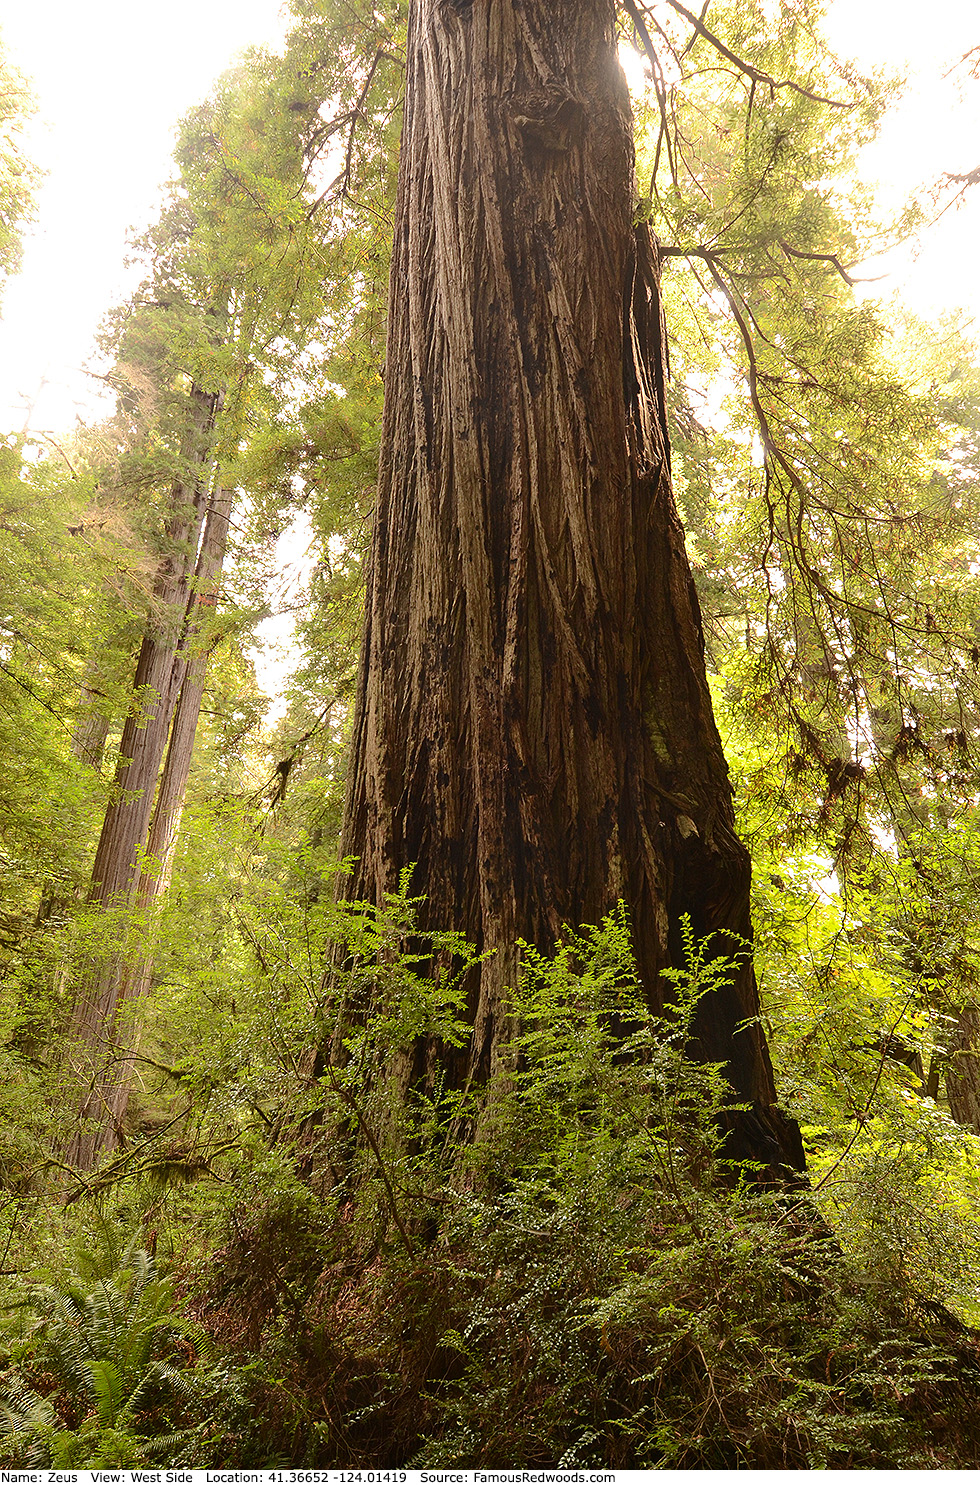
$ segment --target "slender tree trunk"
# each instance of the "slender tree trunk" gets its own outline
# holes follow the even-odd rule
[[[463,1054],[422,1043],[408,1075],[422,1079],[440,1061],[456,1083],[490,1074],[507,1034],[505,988],[514,981],[518,936],[547,949],[567,924],[594,923],[624,898],[630,909],[640,972],[652,1007],[663,1005],[663,967],[681,962],[680,915],[722,955],[750,936],[748,854],[735,836],[730,784],[706,683],[700,615],[671,491],[664,394],[665,350],[656,247],[646,225],[636,226],[630,103],[616,51],[613,0],[414,0],[409,26],[405,115],[393,261],[382,455],[343,851],[358,858],[348,894],[378,903],[412,862],[428,925],[463,929],[481,950],[494,950],[471,984],[472,1042]],[[801,1167],[799,1131],[778,1111],[751,963],[744,963],[733,984],[701,1002],[691,1054],[725,1064],[738,1096],[753,1106],[730,1136],[733,1155]]]
[[[133,1086],[139,1042],[139,1007],[149,988],[152,975],[156,925],[154,909],[170,884],[175,848],[186,795],[210,652],[214,641],[210,619],[216,603],[216,591],[224,561],[233,500],[232,489],[217,489],[207,512],[181,651],[187,666],[174,715],[148,837],[145,865],[140,874],[136,898],[145,922],[146,952],[123,966],[117,996],[117,1012],[127,1006],[126,1028],[116,1027],[117,1054],[102,1076],[101,1097],[106,1113],[101,1148],[108,1151],[118,1141]]]
[[[165,533],[168,549],[155,582],[150,626],[142,643],[133,682],[133,703],[124,725],[113,787],[93,865],[90,901],[109,911],[130,907],[137,879],[139,850],[145,846],[159,773],[186,664],[180,646],[206,502],[207,480],[203,472],[209,462],[217,398],[195,386],[190,393],[191,421],[181,460],[188,471],[173,485],[172,512]],[[83,1168],[89,1167],[103,1144],[103,1126],[108,1115],[102,1082],[115,1056],[113,1029],[118,998],[127,963],[125,954],[106,953],[90,965],[77,998],[72,1021],[80,1077],[87,1089],[81,1104],[79,1125],[67,1151],[68,1159]]]
[[[226,487],[216,491],[208,511],[181,650],[187,664],[169,740],[166,762],[156,801],[148,843],[148,856],[163,867],[155,876],[143,876],[140,889],[144,897],[159,895],[169,882],[173,853],[185,798],[210,653],[214,643],[213,627],[209,621],[217,602],[217,591],[227,546],[234,492]]]
[[[143,641],[133,683],[134,703],[124,725],[111,803],[104,822],[93,867],[92,899],[107,905],[127,898],[134,877],[136,847],[145,843],[156,785],[176,700],[183,679],[184,665],[179,646],[207,497],[205,478],[189,479],[175,485],[172,514],[166,533],[169,549],[155,584],[151,625]],[[209,458],[216,399],[195,387],[192,392],[192,427],[184,457],[192,467],[204,465]]]

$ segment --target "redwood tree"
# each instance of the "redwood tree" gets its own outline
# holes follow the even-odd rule
[[[199,542],[208,502],[208,484],[217,397],[194,385],[190,392],[191,422],[181,451],[184,469],[171,490],[171,511],[166,530],[168,548],[154,584],[154,614],[143,639],[133,681],[133,700],[123,728],[114,782],[93,865],[90,900],[109,910],[132,906],[140,879],[138,852],[146,846],[160,771],[167,749],[174,713],[187,672],[188,656],[182,648],[189,605],[192,613],[196,600],[192,590]],[[99,1153],[117,1145],[121,1056],[117,1047],[115,1023],[117,1008],[134,974],[126,953],[108,953],[87,966],[73,1010],[74,1064],[84,1088],[78,1123],[66,1151],[71,1162],[88,1169]]]
[[[176,700],[172,702],[172,718],[155,796],[151,787],[152,812],[147,834],[130,849],[135,859],[144,846],[147,859],[135,868],[130,896],[142,916],[147,940],[143,954],[114,957],[111,964],[113,1004],[103,1003],[106,1020],[91,1030],[91,1040],[97,1037],[109,1046],[86,1097],[83,1114],[90,1122],[80,1128],[71,1151],[79,1164],[89,1165],[97,1154],[114,1149],[119,1143],[134,1080],[140,1031],[140,1005],[150,988],[156,932],[153,908],[170,883],[179,828],[188,786],[210,652],[215,640],[214,625],[208,621],[215,605],[228,536],[234,491],[216,487],[208,501],[196,567],[190,585],[184,624],[172,670],[183,677]],[[129,1024],[121,1027],[115,1019],[124,1004],[131,1010]]]
[[[749,855],[735,835],[730,784],[706,682],[701,621],[672,492],[664,396],[665,350],[657,246],[646,223],[636,221],[630,101],[617,54],[614,0],[414,0],[409,23],[405,112],[392,270],[384,430],[343,851],[358,858],[348,895],[378,904],[412,863],[428,926],[461,928],[488,956],[472,979],[472,1042],[463,1054],[420,1043],[412,1073],[421,1078],[438,1058],[457,1081],[488,1076],[507,1037],[506,988],[515,977],[518,937],[547,948],[569,923],[596,922],[622,898],[630,910],[640,973],[652,1007],[663,1005],[665,967],[681,960],[681,915],[723,955],[749,933]],[[700,1002],[690,1053],[725,1065],[739,1098],[752,1106],[731,1131],[731,1153],[777,1165],[802,1165],[799,1132],[778,1110],[751,962],[744,960],[733,983]]]

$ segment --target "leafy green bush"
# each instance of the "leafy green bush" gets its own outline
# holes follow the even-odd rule
[[[980,1384],[973,1341],[939,1308],[923,1321],[907,1273],[862,1271],[844,1256],[805,1192],[761,1191],[723,1159],[720,1131],[732,1098],[720,1069],[691,1065],[683,1051],[697,1002],[732,966],[688,938],[688,965],[672,975],[674,1006],[660,1019],[646,1011],[622,914],[566,940],[550,961],[526,947],[512,1005],[515,1029],[510,1059],[479,1098],[475,1139],[461,1139],[458,1104],[416,1091],[381,1125],[392,1091],[379,1080],[381,1049],[398,1050],[389,1029],[430,1027],[432,990],[403,969],[388,975],[388,993],[411,1001],[384,1011],[383,1033],[364,1025],[351,1032],[338,1117],[354,1101],[345,1166],[334,1165],[325,1197],[315,1197],[280,1151],[263,1184],[238,1210],[197,1302],[197,1313],[233,1359],[239,1393],[216,1417],[210,1463],[412,1466],[717,1468],[946,1467],[979,1460],[973,1420]],[[363,1139],[364,1118],[376,1121],[374,1142]]]
[[[160,1234],[185,1259],[168,1280],[134,1247],[78,1262],[76,1275],[22,1292],[0,1402],[0,1429],[10,1461],[73,1466],[164,1462],[219,1466],[556,1466],[716,1468],[955,1467],[978,1462],[974,1419],[980,1386],[973,1338],[942,1307],[952,1298],[966,1314],[972,1289],[971,1139],[891,1070],[843,1165],[841,1129],[816,1159],[833,1237],[808,1193],[766,1190],[726,1158],[722,1134],[736,1105],[721,1068],[692,1064],[685,1052],[697,1004],[733,971],[739,943],[697,943],[685,924],[686,965],[669,973],[671,1006],[654,1017],[638,984],[625,914],[571,934],[550,958],[522,945],[507,1052],[487,1087],[455,1090],[436,1074],[423,1083],[407,1076],[419,1039],[461,1045],[469,948],[456,934],[421,935],[407,878],[380,911],[337,903],[312,851],[249,922],[259,948],[250,976],[220,987],[210,969],[190,998],[188,1028],[196,1034],[208,1004],[218,1055],[172,1053],[183,1123],[161,1137],[151,1129],[90,1179],[91,1193],[39,1221],[34,1261],[47,1264],[86,1223]],[[942,1188],[954,1158],[963,1165],[954,1202]],[[332,1043],[331,1060],[315,1066],[304,1048]],[[833,1092],[811,1098],[812,1113],[833,1113]]]

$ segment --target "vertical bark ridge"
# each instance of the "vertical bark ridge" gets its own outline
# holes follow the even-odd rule
[[[980,1134],[980,1010],[975,1006],[963,1006],[956,1010],[950,1049],[951,1055],[946,1067],[946,1087],[951,1115],[958,1123]]]

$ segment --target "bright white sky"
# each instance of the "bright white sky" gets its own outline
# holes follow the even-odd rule
[[[31,81],[40,106],[28,146],[34,159],[47,170],[36,229],[26,245],[22,272],[6,286],[0,328],[0,431],[20,428],[29,416],[32,429],[65,432],[73,426],[77,415],[98,415],[97,385],[81,372],[102,314],[136,285],[123,268],[128,234],[154,220],[161,188],[170,175],[177,118],[205,97],[214,79],[229,66],[238,51],[251,45],[279,46],[284,32],[279,0],[77,0],[0,0],[0,28],[9,58]]]
[[[98,415],[98,386],[81,371],[102,313],[133,286],[122,267],[128,230],[153,220],[160,186],[169,178],[174,123],[182,113],[205,95],[213,79],[248,45],[278,46],[284,30],[276,0],[36,0],[0,0],[0,25],[10,57],[32,80],[41,108],[30,142],[33,155],[49,172],[40,203],[40,221],[26,248],[23,272],[8,284],[0,327],[0,429],[30,427],[62,434],[81,416]],[[840,53],[854,56],[863,67],[909,68],[915,75],[907,97],[864,163],[869,174],[880,179],[883,197],[890,206],[942,170],[961,172],[980,166],[980,81],[961,91],[941,74],[980,40],[980,7],[975,0],[934,0],[924,11],[920,0],[832,0],[828,37]],[[874,292],[898,292],[920,314],[961,306],[980,320],[980,186],[960,210],[948,213],[915,258],[905,252],[887,265],[891,274]]]
[[[877,67],[908,73],[909,81],[905,94],[860,162],[863,176],[878,183],[879,202],[897,211],[912,192],[926,186],[944,172],[963,174],[980,167],[980,6],[976,0],[934,0],[925,8],[919,0],[832,0],[824,33],[839,54],[852,56],[866,69]],[[889,272],[887,279],[867,291],[885,295],[896,293],[918,314],[931,318],[950,308],[965,310],[977,329],[980,324],[980,188],[974,187],[959,207],[949,211],[922,235],[920,243],[897,253],[883,263],[868,266],[866,272]],[[977,80],[969,77],[969,65],[956,67],[957,62],[976,47]]]

